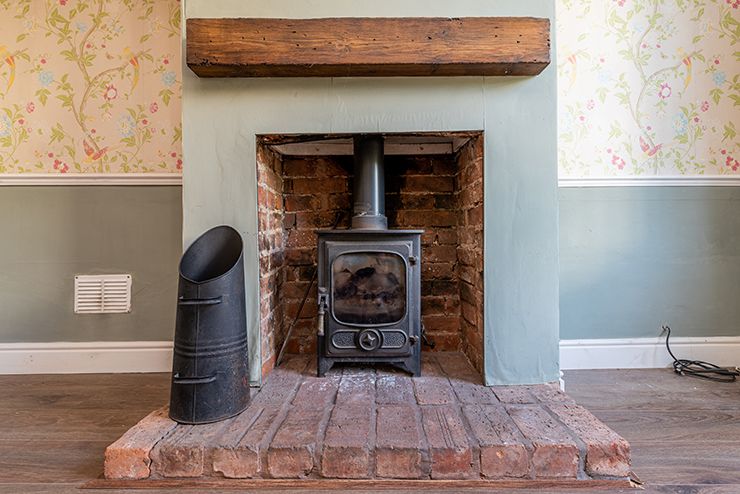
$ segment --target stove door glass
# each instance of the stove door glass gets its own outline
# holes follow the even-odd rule
[[[352,252],[339,255],[334,259],[332,276],[333,286],[333,316],[341,323],[355,325],[382,325],[400,322],[406,315],[406,265],[404,259],[398,254],[382,252]]]

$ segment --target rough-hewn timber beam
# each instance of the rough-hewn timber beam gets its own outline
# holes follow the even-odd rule
[[[335,18],[313,19],[269,19],[247,18],[209,19],[192,18],[187,20],[187,64],[199,77],[355,77],[378,76],[470,76],[537,75],[550,63],[550,19],[521,17],[475,17],[471,18]]]

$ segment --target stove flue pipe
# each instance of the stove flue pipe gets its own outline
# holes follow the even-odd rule
[[[387,218],[385,214],[384,155],[384,138],[380,135],[354,136],[354,211],[351,224],[352,229],[367,230],[387,230]]]

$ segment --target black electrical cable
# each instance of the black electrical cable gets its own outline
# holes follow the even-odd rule
[[[666,341],[666,347],[670,356],[674,359],[673,368],[676,374],[702,378],[718,382],[735,382],[736,376],[740,376],[740,372],[732,371],[707,362],[695,360],[677,359],[670,349],[669,342],[671,329],[667,326],[663,326],[663,332],[667,332]]]

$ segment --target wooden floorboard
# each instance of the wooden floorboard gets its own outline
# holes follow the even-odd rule
[[[632,447],[633,469],[648,486],[644,491],[618,489],[585,491],[594,493],[637,492],[675,494],[740,494],[740,382],[731,384],[713,383],[676,375],[669,370],[565,371],[567,393],[630,442]],[[169,374],[127,374],[117,375],[0,376],[0,493],[79,493],[78,486],[93,480],[102,472],[104,448],[150,411],[167,403],[169,394]],[[342,490],[281,488],[266,490],[251,488],[249,492],[287,493],[292,492],[336,493]],[[450,494],[454,492],[499,493],[504,491],[481,488],[471,489],[425,488],[429,493]],[[352,493],[398,493],[412,490],[357,488]],[[204,489],[197,492],[225,494],[243,492],[236,489]],[[521,493],[562,493],[568,490],[544,489],[540,490],[524,489]],[[152,491],[165,494],[183,491],[179,488]],[[134,492],[125,488],[100,491],[110,493]]]

